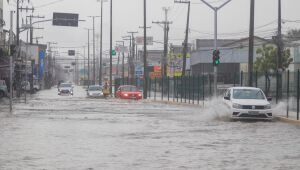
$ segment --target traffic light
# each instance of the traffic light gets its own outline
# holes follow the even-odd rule
[[[213,64],[214,66],[218,66],[220,63],[220,51],[218,50],[214,50],[213,53]]]
[[[68,50],[68,55],[71,56],[75,56],[75,50]]]

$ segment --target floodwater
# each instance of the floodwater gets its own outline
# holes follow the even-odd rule
[[[1,106],[0,117],[0,170],[66,170],[131,169],[186,169],[223,170],[262,170],[300,170],[300,127],[275,121],[271,122],[231,122],[224,106],[218,101],[211,102],[203,109],[196,106],[192,107],[160,104],[147,101],[125,101],[114,99],[86,99],[84,89],[76,87],[74,91],[74,96],[58,96],[56,89],[42,91],[30,98],[28,104],[20,103],[15,105],[13,115],[8,115],[7,110]]]

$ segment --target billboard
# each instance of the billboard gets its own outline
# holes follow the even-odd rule
[[[45,63],[45,51],[41,50],[39,53],[39,60],[40,64],[39,62],[40,69],[39,67],[39,78],[42,78],[44,76],[45,66],[44,67]]]
[[[139,45],[144,45],[144,37],[143,36],[139,36],[135,38],[136,44]],[[153,45],[153,37],[146,37],[146,41],[147,45]]]

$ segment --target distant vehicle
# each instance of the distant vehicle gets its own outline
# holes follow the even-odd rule
[[[2,98],[6,96],[7,96],[8,92],[6,82],[5,84],[5,80],[0,80],[0,98]]]
[[[87,90],[87,96],[90,97],[95,97],[95,98],[99,97],[103,97],[103,90],[102,86],[98,85],[92,85],[94,86],[89,86],[89,88]]]
[[[233,87],[226,90],[223,101],[230,107],[231,117],[233,119],[254,119],[271,120],[273,117],[272,113],[271,104],[268,102],[272,100],[272,98],[267,98],[262,90],[258,88],[246,87]]]
[[[60,84],[60,85],[58,89],[58,95],[73,95],[73,87],[71,83],[64,83]]]
[[[142,92],[140,91],[139,90],[136,86],[128,85],[122,85],[124,86],[120,86],[116,92],[116,98],[125,99],[133,99],[137,100],[142,99]]]
[[[27,81],[23,81],[22,84],[22,89],[27,91],[28,92],[31,90],[30,83],[29,81],[25,82]],[[40,86],[36,80],[34,80],[33,85],[33,90],[32,88],[33,92],[34,93],[35,93],[40,90]]]

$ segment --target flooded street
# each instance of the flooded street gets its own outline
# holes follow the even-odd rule
[[[215,169],[229,170],[238,169],[250,170],[257,169],[296,170],[300,169],[300,127],[278,122],[231,122],[221,104],[216,104],[213,109],[202,109],[195,106],[191,107],[161,104],[148,101],[124,101],[116,99],[88,99],[83,88],[75,87],[74,96],[58,96],[55,88],[46,91],[42,91],[30,98],[28,104],[16,104],[13,116],[7,116],[7,112],[3,108],[0,112],[0,170],[68,169],[72,170],[121,169]]]

